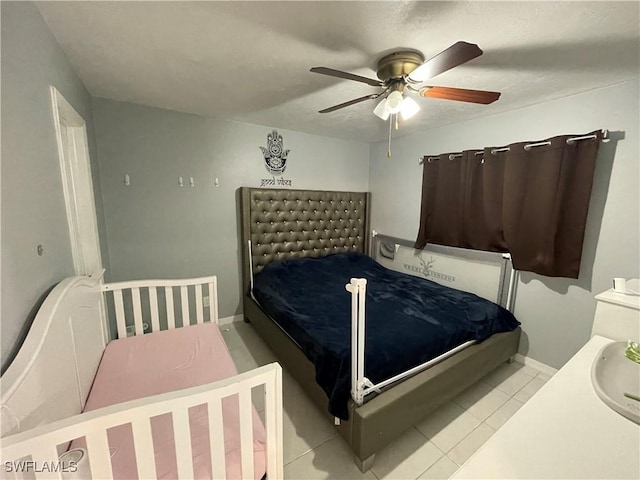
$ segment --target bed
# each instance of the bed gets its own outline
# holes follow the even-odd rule
[[[283,478],[281,372],[279,364],[272,364],[238,375],[218,326],[216,277],[168,281],[141,281],[102,285],[99,281],[85,277],[72,277],[55,286],[44,302],[17,357],[0,380],[2,391],[2,446],[3,478],[81,478],[244,478],[248,479]],[[107,325],[103,320],[107,306],[115,312],[119,339],[107,343]],[[265,403],[264,417],[266,429],[252,404],[252,396],[263,396]]]
[[[284,305],[271,309],[268,290],[273,281],[262,276],[276,265],[297,264],[299,259],[312,264],[320,257],[347,258],[382,253],[381,264],[401,257],[399,249],[410,250],[414,259],[418,258],[406,241],[370,232],[370,193],[241,188],[240,203],[242,234],[244,304],[244,315],[315,402],[330,417],[355,454],[355,460],[362,472],[371,468],[377,452],[414,424],[517,353],[521,328],[512,322],[508,330],[488,336],[483,334],[431,359],[390,378],[380,381],[384,376],[368,378],[372,352],[366,350],[366,345],[371,345],[365,312],[373,303],[366,294],[367,281],[359,276],[334,285],[335,293],[344,292],[339,308],[347,309],[351,361],[341,360],[342,369],[339,405],[326,384],[321,387],[317,381],[322,372],[309,352],[327,347],[319,344],[303,345],[307,341],[300,331],[307,328],[291,329],[286,317],[292,307],[287,297],[276,292],[271,297],[283,299]],[[479,265],[497,260],[499,289],[493,300],[505,307],[512,304],[516,273],[510,267],[508,256],[454,249],[460,257],[480,257]],[[399,270],[409,267],[443,283],[454,276],[434,272],[428,264],[415,268],[401,261]],[[299,279],[298,287],[307,289],[309,298],[314,296],[315,281],[305,283]],[[350,398],[340,407],[345,395],[344,377],[350,378]],[[431,246],[430,255],[438,255],[444,247]],[[307,311],[312,324],[318,315]],[[268,292],[257,292],[266,285]],[[478,281],[474,277],[467,286]]]

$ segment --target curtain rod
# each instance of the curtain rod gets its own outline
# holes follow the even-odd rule
[[[592,139],[598,138],[594,133],[590,135],[587,135],[569,138],[565,142],[570,145],[577,141]],[[529,151],[533,147],[550,145],[551,141],[542,141],[524,145],[524,150]],[[430,163],[440,158],[437,156],[423,156],[418,159],[418,164],[422,165],[426,159]],[[490,153],[495,154],[499,152],[509,151],[510,147],[493,148]],[[602,140],[608,140],[609,136],[609,133],[607,129],[602,129]],[[448,156],[449,160],[453,160],[462,156],[462,153],[453,153]],[[484,153],[484,151],[479,151],[474,153],[476,156]]]

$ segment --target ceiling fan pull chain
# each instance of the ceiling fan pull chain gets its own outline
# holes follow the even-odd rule
[[[387,157],[390,158],[391,158],[391,139],[392,131],[393,115],[390,115],[389,122],[389,131],[388,144],[388,148]]]

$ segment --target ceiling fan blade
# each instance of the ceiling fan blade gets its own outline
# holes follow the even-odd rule
[[[439,87],[427,87],[420,89],[419,94],[424,97],[435,98],[482,104],[489,104],[495,102],[500,97],[501,93],[488,91],[463,89],[447,87]]]
[[[475,44],[459,41],[425,62],[410,73],[407,78],[409,82],[418,83],[423,82],[455,67],[482,55],[483,51]]]
[[[372,86],[381,86],[384,84],[379,80],[377,80],[346,72],[325,67],[314,67],[309,70],[314,73],[317,73],[360,82],[365,83]]]
[[[346,107],[368,100],[377,98],[387,91],[386,90],[380,93],[372,94],[358,98],[324,109],[319,111],[319,113],[328,113]]]

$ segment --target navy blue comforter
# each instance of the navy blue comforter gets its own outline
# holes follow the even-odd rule
[[[347,420],[347,402],[350,397],[351,367],[351,294],[345,290],[345,285],[354,277],[367,279],[366,303],[365,374],[374,384],[429,360],[469,340],[482,341],[495,333],[513,330],[520,324],[508,310],[475,295],[446,287],[427,280],[389,270],[365,255],[354,253],[346,253],[317,258],[298,258],[269,264],[254,278],[254,295],[264,310],[297,342],[316,369],[316,380],[328,395],[330,414]]]

